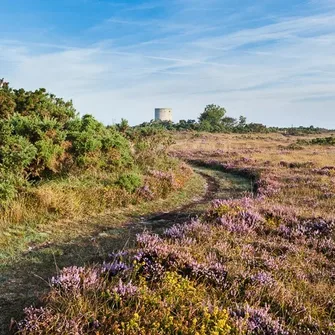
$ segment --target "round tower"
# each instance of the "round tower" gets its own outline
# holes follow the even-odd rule
[[[156,108],[155,111],[155,121],[172,121],[172,109],[170,108]]]

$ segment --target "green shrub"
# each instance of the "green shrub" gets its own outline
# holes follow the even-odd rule
[[[312,144],[321,145],[329,145],[334,146],[335,144],[335,137],[327,137],[323,138],[319,138],[313,139],[309,142]]]
[[[97,212],[101,211],[109,204],[127,204],[136,201],[138,195],[133,193],[142,185],[142,175],[152,170],[167,171],[175,171],[178,164],[166,154],[168,146],[172,143],[170,134],[162,128],[130,128],[124,119],[119,126],[106,126],[90,115],[78,116],[71,101],[67,102],[41,89],[35,91],[15,90],[7,88],[0,88],[0,173],[0,202],[4,207],[8,205],[8,201],[18,195],[18,200],[27,195],[37,193],[44,202],[49,199],[52,203],[52,207],[47,204],[44,208],[58,213],[66,211],[56,209],[70,207],[63,199],[72,194],[76,201],[85,203],[85,198],[77,194],[70,183],[56,192],[50,191],[47,184],[51,184],[53,188],[63,180],[80,180],[82,193],[95,191],[95,197],[101,204]],[[156,197],[165,196],[175,189],[170,180],[156,180],[152,194]],[[108,186],[104,186],[104,180],[108,180]],[[74,208],[68,211],[78,213]],[[47,197],[39,190],[46,191]],[[58,202],[65,205],[53,205]]]
[[[10,171],[17,175],[19,180],[27,180],[33,182],[44,179],[53,179],[60,175],[79,174],[83,173],[88,169],[94,169],[99,172],[105,171],[117,174],[122,169],[129,169],[134,165],[134,161],[129,140],[114,128],[105,126],[90,115],[85,115],[81,118],[78,117],[71,101],[66,102],[41,89],[35,91],[15,90],[7,88],[0,88],[0,167],[6,171]],[[7,178],[2,178],[2,198],[9,198],[14,186]],[[136,178],[121,181],[129,191],[133,191],[133,186],[138,184]],[[4,192],[7,186],[8,191]]]
[[[298,140],[297,143],[303,145],[323,145],[334,146],[335,144],[335,137],[329,136],[331,137],[316,138],[309,140]]]
[[[37,148],[26,139],[20,136],[13,136],[9,138],[8,137],[7,141],[0,146],[0,164],[6,169],[13,172],[18,174],[22,174],[27,166],[28,167],[36,156],[37,152]]]
[[[8,119],[9,118],[14,114],[16,103],[15,105],[15,100],[8,90],[3,90],[5,89],[1,90],[0,91],[0,118]]]
[[[0,201],[2,205],[5,205],[8,201],[13,199],[17,193],[15,178],[12,174],[7,173],[3,171],[0,171]]]
[[[138,174],[132,173],[125,173],[120,176],[116,183],[118,185],[123,189],[125,189],[127,192],[132,193],[138,188],[142,185],[142,179]]]
[[[86,115],[81,119],[75,119],[70,121],[66,126],[68,131],[67,140],[71,142],[71,149],[70,151],[81,167],[94,167],[112,170],[118,167],[130,167],[133,163],[133,158],[131,154],[129,141],[113,128],[107,128],[101,123],[94,119],[93,116]]]
[[[25,91],[24,89],[14,90],[9,89],[9,91],[12,95],[14,99],[16,106],[15,111],[19,114],[25,116],[35,116],[39,117],[43,119],[49,118],[50,119],[54,119],[60,124],[65,124],[69,120],[73,119],[77,114],[73,106],[72,101],[64,101],[63,99],[59,98],[52,94],[47,93],[45,89],[42,88],[33,92],[31,91]]]

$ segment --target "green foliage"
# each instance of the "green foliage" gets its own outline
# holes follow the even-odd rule
[[[176,124],[176,129],[179,130],[196,130],[198,129],[198,125],[196,121],[194,120],[188,119],[190,120],[180,120],[179,123]]]
[[[240,127],[243,127],[247,125],[247,120],[245,116],[240,116],[239,118],[239,122],[238,126]]]
[[[268,127],[260,123],[247,123],[247,120],[245,116],[240,116],[238,120],[232,117],[226,116],[226,110],[222,107],[212,104],[207,106],[199,118],[199,123],[195,120],[180,120],[177,124],[169,121],[152,121],[148,123],[143,123],[134,128],[146,128],[175,131],[195,131],[206,132],[229,133],[283,133],[283,135],[298,135],[302,136],[308,134],[319,134],[331,131],[329,130],[312,126],[308,127],[294,127],[288,128]]]
[[[0,89],[0,118],[3,119],[7,119],[13,115],[15,110],[16,105],[14,97],[13,97],[7,89]]]
[[[258,123],[251,123],[245,126],[245,128],[246,132],[261,133],[267,133],[268,131],[267,127],[265,125]]]
[[[118,185],[123,189],[125,189],[127,192],[132,193],[142,185],[142,179],[138,174],[132,173],[123,173],[119,178],[116,183]]]
[[[101,123],[94,119],[94,117],[90,115],[84,115],[81,119],[77,118],[71,121],[67,125],[68,133],[67,140],[71,142],[71,147],[70,151],[76,159],[80,167],[91,167],[111,169],[117,167],[130,166],[134,163],[131,155],[129,142],[118,132],[112,128],[107,128]]]
[[[233,129],[237,124],[237,120],[235,118],[229,117],[224,117],[221,121],[221,128],[224,129],[228,129],[226,130]]]
[[[13,199],[17,193],[15,176],[11,173],[2,169],[0,171],[0,201],[2,205],[6,205],[8,201]]]
[[[281,132],[285,135],[296,136],[303,136],[307,134],[323,134],[331,131],[324,128],[314,127],[315,126],[305,127],[302,126],[298,127],[282,128],[272,127],[271,130],[273,132]]]
[[[1,165],[6,169],[13,172],[18,173],[23,173],[25,168],[32,162],[36,155],[38,150],[34,145],[29,142],[26,138],[19,136],[11,136],[0,148]]]
[[[214,129],[213,128],[211,124],[208,120],[204,120],[200,123],[199,128],[199,130],[202,131],[206,132],[210,132]]]
[[[71,101],[67,102],[41,89],[34,91],[16,90],[6,87],[0,89],[0,168],[4,171],[0,181],[1,186],[0,197],[3,200],[12,198],[17,188],[22,186],[26,181],[33,182],[45,179],[51,179],[61,175],[67,175],[73,173],[81,173],[88,169],[96,169],[116,172],[120,169],[131,167],[134,163],[129,141],[119,132],[115,129],[106,127],[90,115],[84,115],[82,118],[78,117]],[[9,171],[17,177],[8,178]]]
[[[200,125],[201,130],[206,130],[206,131],[210,128],[209,132],[210,131],[215,131],[219,130],[222,120],[226,113],[226,111],[224,108],[217,105],[212,104],[206,106],[204,112],[200,115],[199,119]]]
[[[71,100],[67,102],[60,98],[57,98],[55,95],[47,93],[45,89],[40,89],[33,92],[31,91],[26,91],[23,89],[18,90],[10,91],[14,98],[16,105],[15,111],[21,115],[27,116],[31,116],[35,115],[43,119],[48,118],[54,119],[61,124],[63,124],[75,117],[76,113]]]
[[[297,144],[306,145],[320,145],[331,146],[335,146],[335,137],[331,136],[330,137],[316,138],[309,140],[299,140],[298,139]]]
[[[120,132],[125,133],[129,128],[129,124],[127,120],[122,118],[121,121],[121,123],[116,125],[116,127]]]
[[[143,123],[136,127],[136,129],[154,129],[158,130],[197,131],[207,132],[226,133],[266,133],[270,131],[278,132],[279,128],[268,128],[264,125],[256,123],[247,123],[246,117],[240,116],[238,120],[232,117],[227,116],[225,108],[212,104],[206,106],[204,111],[199,118],[199,122],[190,119],[188,120],[180,120],[177,124],[169,121],[152,121],[148,123]],[[120,129],[120,124],[116,126]]]

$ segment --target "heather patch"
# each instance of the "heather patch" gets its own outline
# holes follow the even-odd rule
[[[179,244],[165,242],[157,236],[145,233],[137,236],[137,240],[141,248],[137,251],[134,257],[138,266],[138,271],[146,278],[155,281],[160,280],[166,271],[175,271],[184,276],[213,284],[219,287],[223,287],[225,283],[227,275],[227,272],[223,264],[197,261],[192,255]],[[185,230],[182,238],[189,238]],[[188,233],[192,232],[190,229]],[[171,229],[167,231],[168,233]]]
[[[203,223],[198,219],[194,219],[190,221],[192,222],[181,224],[177,224],[172,226],[172,227],[165,230],[164,235],[168,238],[175,240],[185,240],[186,238],[189,240],[200,235],[207,236],[210,230],[209,226]]]
[[[236,233],[252,233],[256,231],[265,221],[264,219],[255,208],[253,199],[247,197],[237,200],[214,200],[211,206],[206,215],[208,220],[212,220],[226,229],[231,232]]]
[[[35,313],[44,322],[58,313],[58,318],[67,323],[71,320],[86,320],[85,333],[102,333],[113,330],[117,334],[236,334],[291,335],[306,334],[335,334],[334,322],[335,270],[334,217],[332,164],[326,152],[318,153],[302,147],[296,154],[288,139],[284,146],[289,150],[278,149],[277,139],[268,140],[260,150],[255,147],[253,138],[235,138],[241,147],[227,149],[182,151],[178,154],[221,171],[227,171],[250,178],[251,194],[235,199],[216,199],[209,204],[207,209],[196,218],[169,226],[160,235],[149,232],[138,234],[136,247],[128,251],[114,252],[110,255],[111,261],[101,265],[101,277],[93,295],[89,284],[74,279],[72,292],[84,299],[89,299],[89,308],[69,313],[69,309],[61,309],[71,301],[67,290],[54,286],[47,302],[45,309]],[[173,178],[168,170],[156,170],[150,172],[148,178],[154,178],[173,187]],[[209,145],[210,138],[206,138],[202,145]],[[72,299],[73,304],[78,308],[79,304]]]
[[[325,176],[335,176],[335,167],[333,166],[327,166],[317,169],[313,169],[312,171],[313,173]]]
[[[106,282],[104,287],[94,296],[85,296],[79,308],[76,299],[65,295],[61,305],[59,296],[55,296],[51,293],[48,298],[50,309],[29,308],[25,310],[26,318],[18,324],[18,334],[49,334],[53,333],[72,334],[105,334],[109,333],[118,334],[174,334],[179,333],[192,335],[197,334],[233,334],[230,317],[227,311],[210,298],[204,286],[199,285],[172,272],[167,272],[158,283],[150,283],[140,277],[136,284],[131,282],[125,283],[121,281],[113,284]]]
[[[288,335],[289,333],[284,327],[279,320],[272,317],[269,313],[268,308],[253,308],[247,305],[247,306],[237,309],[231,310],[230,314],[234,317],[238,326],[239,331],[244,334],[263,335]]]
[[[100,269],[96,268],[93,269],[73,266],[73,267],[66,268],[62,269],[57,277],[52,277],[50,282],[51,286],[59,290],[66,292],[76,292],[81,290],[94,289],[99,283],[99,278],[101,275]]]

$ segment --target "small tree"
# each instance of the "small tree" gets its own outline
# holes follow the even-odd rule
[[[221,122],[222,126],[222,130],[228,131],[232,131],[235,126],[236,126],[237,122],[238,121],[234,118],[230,117],[225,116],[227,117],[223,117]]]
[[[129,125],[128,120],[122,118],[120,123],[116,125],[117,130],[123,133],[124,133],[128,130],[130,126]]]
[[[208,125],[210,125],[210,131],[220,129],[222,120],[226,113],[226,111],[224,108],[217,105],[212,104],[206,106],[204,112],[200,115],[199,120],[201,130],[202,129],[208,129]]]
[[[247,118],[244,116],[240,116],[239,118],[239,122],[238,126],[241,127],[245,127],[247,124]]]

